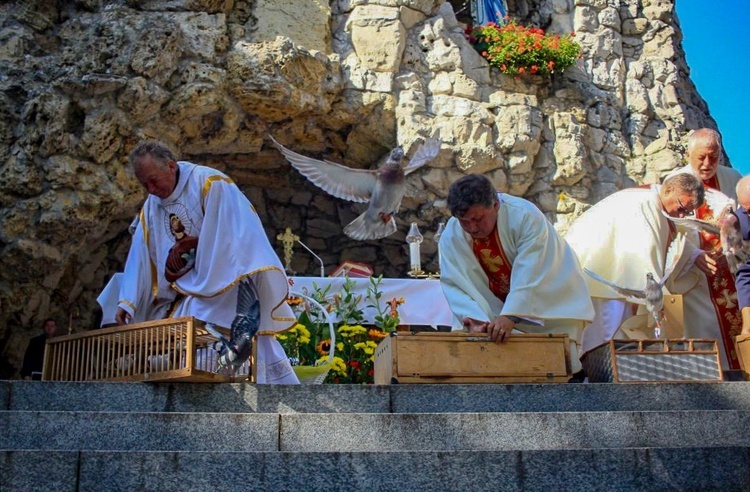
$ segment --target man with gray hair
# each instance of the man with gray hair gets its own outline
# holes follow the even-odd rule
[[[515,332],[568,334],[570,340],[572,369],[575,374],[580,370],[577,347],[584,324],[593,319],[593,310],[580,268],[573,252],[535,205],[521,198],[496,192],[491,182],[484,175],[472,174],[458,179],[449,189],[448,206],[453,215],[440,239],[441,285],[447,301],[455,316],[469,332],[486,333],[495,342],[504,342]]]
[[[704,201],[704,189],[699,180],[691,175],[683,174],[667,179],[664,184],[632,188],[619,191],[598,202],[573,222],[565,237],[577,255],[582,267],[590,271],[609,282],[628,289],[642,289],[646,284],[646,275],[650,274],[660,279],[668,272],[667,252],[676,236],[674,225],[664,216],[683,217],[690,213]],[[625,295],[587,275],[588,289],[593,301],[596,314],[594,321],[584,329],[582,341],[583,351],[587,352],[615,337],[628,338],[618,334],[623,322],[633,314]],[[678,277],[690,265],[683,259],[674,269],[670,279]],[[681,251],[675,251],[675,257],[682,258]],[[668,282],[668,289],[673,293]]]
[[[140,219],[133,235],[131,247],[120,283],[116,321],[121,324],[171,317],[192,316],[203,321],[229,328],[240,311],[239,292],[247,285],[258,304],[258,315],[252,317],[250,331],[258,334],[257,378],[260,383],[298,383],[287,357],[273,334],[290,328],[295,322],[295,316],[285,301],[288,293],[288,282],[282,266],[268,240],[257,213],[246,197],[228,176],[210,168],[176,160],[170,149],[161,142],[148,140],[140,143],[131,151],[130,160],[136,177],[148,194],[140,213]]]
[[[736,355],[732,338],[740,333],[742,323],[737,303],[737,294],[733,276],[722,253],[718,235],[685,229],[688,241],[684,252],[694,261],[695,267],[680,279],[678,288],[684,292],[684,337],[689,338],[703,338],[719,340],[723,369],[739,370],[739,362]],[[736,199],[736,187],[741,176],[736,170],[722,165],[723,151],[719,133],[710,128],[701,128],[691,133],[688,138],[686,155],[687,165],[674,171],[669,176],[685,173],[694,175],[701,180],[705,188],[719,191],[732,199]],[[714,222],[722,210],[714,210],[706,203],[695,210],[695,218]]]

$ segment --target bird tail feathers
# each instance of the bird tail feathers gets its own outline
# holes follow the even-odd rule
[[[351,238],[358,240],[363,240],[380,239],[388,236],[396,232],[397,228],[394,218],[392,216],[386,223],[379,219],[374,220],[368,220],[366,213],[363,213],[344,228],[344,233]]]

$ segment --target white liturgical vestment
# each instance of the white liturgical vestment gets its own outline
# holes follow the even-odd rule
[[[466,316],[485,322],[501,315],[523,318],[516,327],[519,331],[556,333],[567,334],[574,344],[578,343],[583,325],[593,319],[594,312],[582,273],[574,253],[536,206],[526,200],[506,194],[497,194],[500,202],[497,218],[497,231],[501,245],[511,265],[510,289],[504,303],[490,290],[488,277],[474,254],[471,236],[464,231],[455,217],[450,219],[440,240],[441,285],[451,310],[461,323]],[[574,371],[579,368],[576,349],[571,354]],[[524,319],[539,325],[526,324]]]
[[[227,176],[213,169],[179,161],[179,177],[175,190],[166,200],[150,194],[142,209],[122,278],[118,304],[132,315],[134,322],[170,317],[190,316],[225,327],[230,327],[236,313],[237,285],[242,278],[250,277],[257,287],[261,311],[258,345],[258,366],[257,375],[259,383],[298,383],[282,348],[273,335],[289,328],[295,323],[295,316],[285,301],[288,291],[288,282],[282,266],[268,240],[257,214],[249,201]],[[165,277],[165,262],[172,246],[185,236],[198,238],[194,267],[171,284]],[[171,304],[172,312],[166,312]]]

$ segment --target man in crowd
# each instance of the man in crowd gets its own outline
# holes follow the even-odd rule
[[[488,178],[473,173],[460,178],[449,188],[448,207],[453,215],[440,239],[441,283],[447,301],[454,315],[471,332],[487,333],[492,340],[504,343],[511,335],[511,331],[567,334],[570,338],[573,370],[576,374],[580,369],[577,346],[583,326],[593,318],[593,310],[578,263],[573,252],[535,205],[523,199],[496,192]]]
[[[732,339],[741,329],[741,317],[737,304],[737,294],[733,277],[721,252],[719,237],[715,234],[686,231],[689,242],[684,252],[694,260],[695,268],[680,280],[679,287],[684,293],[684,337],[689,338],[706,338],[718,340],[722,357],[722,366],[726,369],[740,369]],[[689,163],[670,175],[685,173],[692,174],[702,181],[705,188],[717,190],[736,200],[736,186],[741,176],[736,170],[720,165],[723,153],[720,135],[712,129],[705,128],[694,131],[688,138],[686,158]],[[695,210],[696,218],[712,222],[722,210],[712,210],[706,203]]]
[[[31,339],[25,353],[20,374],[24,380],[40,380],[43,368],[44,356],[46,341],[56,335],[58,327],[55,319],[49,318],[43,322],[43,333]]]
[[[665,274],[667,250],[675,236],[675,227],[662,213],[675,217],[683,217],[691,212],[703,202],[704,190],[699,180],[690,174],[682,174],[666,180],[663,185],[653,185],[647,188],[631,188],[614,193],[589,209],[572,224],[565,238],[577,255],[582,267],[619,286],[632,289],[641,289],[646,286],[646,273],[652,273],[658,280]],[[583,335],[583,349],[584,353],[612,339],[624,320],[632,314],[623,295],[606,285],[588,276],[586,280],[596,313],[593,322],[585,328]],[[678,276],[691,265],[681,257],[682,261],[678,263],[672,277]]]
[[[255,209],[231,179],[216,170],[186,162],[177,162],[170,149],[159,141],[143,141],[130,153],[130,162],[138,180],[149,194],[142,208],[122,278],[116,320],[120,324],[171,317],[190,316],[224,327],[230,327],[238,309],[238,286],[242,282],[256,293],[260,304],[260,318],[255,320],[258,337],[257,378],[260,383],[298,383],[297,379],[282,348],[273,335],[295,324],[294,314],[285,301],[288,290],[287,276],[267,238]]]

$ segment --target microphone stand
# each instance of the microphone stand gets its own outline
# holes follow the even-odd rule
[[[324,268],[324,264],[321,258],[302,242],[298,239],[297,239],[296,243],[298,243],[306,249],[313,257],[317,259],[320,264],[320,277],[325,277]]]

